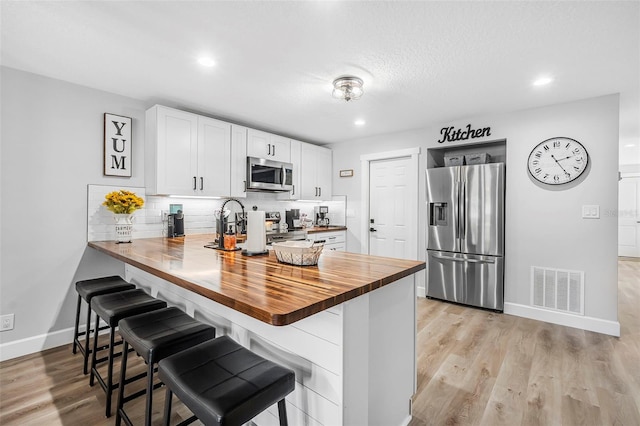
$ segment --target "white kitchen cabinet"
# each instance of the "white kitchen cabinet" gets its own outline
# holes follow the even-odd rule
[[[261,158],[276,161],[291,163],[290,148],[290,139],[277,135],[253,129],[248,129],[247,140],[247,155],[251,157]]]
[[[247,194],[247,178],[246,174],[247,166],[247,137],[248,129],[245,127],[236,125],[232,125],[231,130],[231,180],[230,184],[231,188],[230,196],[234,198],[246,198]]]
[[[316,232],[307,234],[309,239],[313,241],[319,241],[324,240],[325,244],[323,250],[334,251],[346,251],[346,231],[329,231],[325,232]]]
[[[147,194],[194,196],[228,196],[230,189],[231,124],[225,122],[162,106],[157,105],[146,111],[145,154],[145,184]]]
[[[310,200],[331,200],[332,194],[332,182],[331,178],[332,168],[332,150],[315,145],[306,143],[301,143],[300,178],[300,195],[299,199]]]
[[[290,156],[291,160],[290,162],[293,166],[292,179],[293,189],[290,191],[278,194],[278,200],[296,200],[300,198],[300,163],[301,153],[300,153],[302,142],[295,140],[290,140]]]

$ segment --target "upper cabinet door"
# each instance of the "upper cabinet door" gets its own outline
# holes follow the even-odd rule
[[[301,143],[300,178],[300,194],[299,199],[310,200],[331,200],[332,194],[331,176],[332,166],[332,150],[308,143]]]
[[[290,150],[290,140],[284,137],[253,129],[248,129],[247,142],[247,156],[291,163]]]
[[[285,192],[278,194],[277,198],[280,200],[296,200],[300,198],[300,190],[301,188],[300,181],[301,163],[300,165],[301,155],[301,151],[300,153],[302,142],[295,140],[290,140],[290,162],[293,166],[292,179],[293,188],[291,191]]]
[[[231,124],[207,117],[198,116],[198,140],[196,186],[195,194],[203,196],[228,196],[230,192],[230,185],[231,177],[230,173],[231,159]]]
[[[245,127],[233,124],[231,132],[231,191],[230,196],[236,198],[246,198],[247,194],[247,176],[246,172],[247,168],[247,135],[248,129]]]
[[[148,194],[164,194],[187,195],[193,194],[193,189],[196,185],[197,171],[197,150],[198,140],[197,136],[198,124],[198,117],[194,114],[160,106],[155,106],[146,111],[145,154],[145,183]]]
[[[317,159],[318,163],[317,172],[317,184],[319,188],[319,199],[326,201],[330,201],[332,198],[332,150],[322,147],[317,147]]]

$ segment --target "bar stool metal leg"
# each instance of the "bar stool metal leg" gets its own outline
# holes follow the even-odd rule
[[[278,402],[278,409],[280,424],[280,426],[288,426],[287,416],[286,411],[286,404],[285,399],[283,399]]]
[[[75,319],[74,334],[72,353],[75,354],[77,353],[77,337],[79,334],[79,323],[82,297],[78,294],[77,301],[77,306]],[[85,333],[89,331],[87,330]]]

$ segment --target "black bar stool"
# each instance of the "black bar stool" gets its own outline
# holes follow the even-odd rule
[[[94,331],[91,327],[91,315],[92,311],[90,305],[92,297],[126,290],[135,289],[134,285],[126,282],[119,276],[104,277],[80,281],[76,282],[75,286],[78,293],[74,332],[74,338],[72,352],[76,354],[78,347],[83,355],[83,372],[86,376],[88,372],[88,361],[91,350],[89,347],[89,341],[90,333]],[[81,309],[81,303],[83,298],[87,304],[87,310],[86,331],[79,333],[79,324]],[[84,345],[80,342],[79,337],[84,335]],[[97,332],[104,329],[109,328],[105,326],[100,328]]]
[[[93,386],[96,377],[106,394],[106,406],[105,415],[110,418],[111,413],[111,402],[113,390],[117,388],[118,384],[113,384],[113,371],[114,351],[115,329],[121,319],[167,307],[166,302],[154,298],[140,289],[135,289],[93,297],[91,301],[91,307],[96,313],[96,330],[101,318],[106,322],[110,329],[110,333],[107,358],[97,360],[97,351],[98,333],[94,333],[92,360],[90,378],[90,385]],[[106,383],[97,370],[97,364],[106,360],[108,363]]]
[[[278,401],[280,426],[287,426],[285,398],[295,387],[295,376],[294,372],[259,356],[240,345],[226,335],[216,339],[208,341],[161,360],[158,365],[158,376],[167,388],[165,404],[164,424],[169,425],[171,413],[171,402],[173,392],[195,415],[180,424],[185,425],[198,419],[206,425],[241,425],[247,422]]]
[[[124,410],[124,404],[139,396],[146,394],[145,425],[150,426],[152,415],[152,401],[153,389],[160,387],[161,382],[154,386],[154,368],[158,361],[166,357],[204,342],[215,338],[215,328],[204,324],[196,320],[176,307],[170,307],[122,319],[118,326],[120,334],[124,341],[116,416],[116,426],[120,425],[123,419],[128,426],[133,424]],[[147,372],[126,380],[126,371],[128,350],[129,344],[142,357],[147,365]],[[125,385],[143,377],[147,377],[147,385],[145,389],[125,397]]]

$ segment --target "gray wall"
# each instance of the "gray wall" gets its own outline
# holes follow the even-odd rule
[[[348,250],[359,252],[362,238],[360,213],[361,187],[360,155],[421,146],[419,193],[419,218],[426,218],[424,171],[426,167],[426,149],[432,147],[443,147],[436,142],[440,137],[440,129],[446,126],[465,127],[469,123],[474,128],[492,127],[492,135],[478,141],[506,139],[507,153],[505,301],[513,305],[530,306],[530,266],[538,266],[585,271],[585,316],[600,320],[617,322],[617,220],[614,214],[617,204],[618,137],[618,94],[581,101],[510,113],[505,115],[479,117],[451,122],[429,128],[333,144],[333,186],[346,196],[348,201]],[[567,136],[581,141],[590,154],[590,167],[585,177],[574,183],[555,188],[535,184],[528,174],[526,167],[528,155],[536,144],[553,136]],[[585,205],[600,204],[601,220],[581,219],[581,207]],[[425,246],[425,221],[419,220],[419,253],[424,260]],[[339,178],[338,171],[342,169],[355,169],[355,178]],[[448,143],[453,147],[465,143]]]
[[[15,313],[15,330],[0,333],[2,344],[31,337],[34,345],[55,346],[57,333],[73,326],[76,294],[73,285],[76,280],[109,274],[125,275],[122,263],[98,254],[86,246],[87,224],[87,184],[143,186],[144,104],[136,100],[2,67],[1,72],[2,101],[1,158],[1,215],[0,314]],[[104,112],[133,117],[133,176],[129,178],[103,177],[103,116]]]
[[[0,314],[15,313],[15,330],[0,333],[0,342],[4,345],[2,359],[8,351],[6,343],[27,339],[26,347],[33,351],[69,342],[75,307],[74,281],[107,274],[123,274],[122,264],[86,248],[87,184],[143,186],[143,112],[152,104],[3,67],[1,71],[2,97],[0,227]],[[507,237],[506,301],[515,304],[528,304],[529,266],[536,265],[586,271],[586,316],[617,321],[616,218],[605,213],[617,207],[617,164],[618,96],[608,96],[584,101],[492,117],[484,117],[444,124],[460,126],[492,126],[491,140],[507,138]],[[334,191],[348,196],[348,250],[360,252],[360,155],[419,146],[423,149],[419,170],[425,171],[425,148],[436,145],[441,126],[334,145]],[[529,179],[525,167],[527,155],[537,142],[559,134],[581,140],[591,154],[592,164],[586,179],[578,185],[559,191],[540,188]],[[103,177],[103,116],[105,112],[133,117],[133,176],[129,178]],[[600,204],[602,217],[599,221],[580,219],[581,204]],[[336,172],[341,169],[355,169],[355,178],[338,178]],[[424,181],[420,175],[420,217],[424,217]],[[420,223],[419,255],[424,255],[424,225]]]

